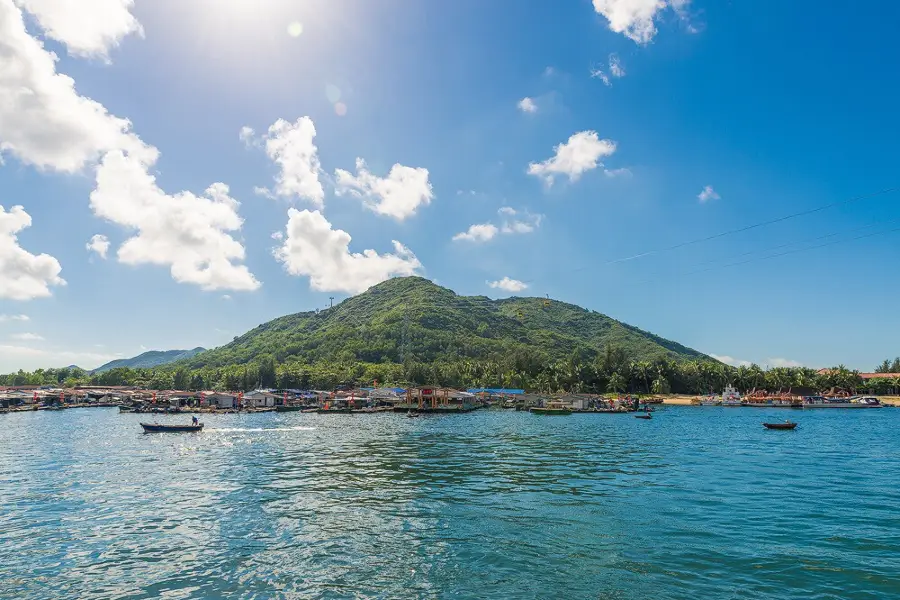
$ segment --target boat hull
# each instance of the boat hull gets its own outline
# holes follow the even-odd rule
[[[275,409],[276,412],[298,412],[304,410],[304,407],[300,406],[276,406]]]
[[[871,405],[858,403],[840,402],[841,403],[804,404],[803,409],[823,409],[830,408],[853,409],[866,409],[881,408],[883,405]]]
[[[158,432],[198,432],[202,430],[204,425],[202,423],[198,425],[172,425],[154,424],[140,423],[145,433]]]
[[[530,411],[533,414],[547,416],[563,416],[572,414],[572,410],[568,409],[546,408],[531,408]]]
[[[766,429],[775,430],[792,430],[797,427],[797,423],[763,423],[763,425]]]

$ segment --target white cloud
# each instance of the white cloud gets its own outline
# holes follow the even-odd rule
[[[350,253],[349,246],[352,238],[346,231],[333,229],[331,225],[319,211],[299,210],[292,208],[288,210],[288,219],[284,244],[273,253],[291,275],[309,276],[311,289],[319,291],[335,291],[353,294],[361,292],[380,282],[393,277],[414,275],[422,268],[422,264],[411,251],[398,241],[393,241],[394,253],[379,254],[374,250],[369,249],[359,253]]]
[[[607,86],[612,86],[611,81],[607,74],[601,69],[594,67],[590,68],[590,77],[593,78],[599,79]]]
[[[705,203],[711,200],[718,200],[721,198],[719,194],[715,192],[712,186],[708,185],[703,189],[698,196],[698,198],[701,203]]]
[[[415,168],[394,164],[386,178],[377,177],[369,172],[363,159],[357,158],[356,162],[357,176],[353,175],[347,171],[340,169],[335,169],[336,183],[336,191],[338,195],[349,194],[363,199],[365,206],[376,213],[401,221],[415,214],[418,208],[429,204],[433,198],[432,186],[429,182],[429,171],[425,168]]]
[[[118,45],[123,38],[133,33],[143,36],[143,30],[140,24],[130,11],[134,4],[134,0],[15,0],[15,3],[33,16],[48,37],[64,44],[71,55],[87,57],[100,57],[106,59],[110,49]]]
[[[660,12],[670,6],[680,17],[684,18],[684,12],[690,0],[593,0],[594,10],[608,20],[610,29],[616,33],[620,33],[640,44],[645,44],[650,42],[657,32],[656,26],[654,22]]]
[[[609,178],[624,177],[628,177],[632,176],[632,172],[627,168],[617,168],[619,169],[604,170],[604,174]]]
[[[529,97],[525,97],[518,102],[517,105],[520,110],[525,113],[533,113],[537,112],[538,108],[537,104]]]
[[[33,346],[0,344],[0,372],[12,372],[21,369],[30,370],[52,366],[58,367],[73,364],[90,369],[115,359],[122,358],[122,354],[104,354],[100,353],[38,348]]]
[[[609,55],[609,64],[610,72],[613,77],[620,78],[625,76],[626,72],[624,68],[618,55],[614,53]]]
[[[533,232],[541,223],[543,219],[543,215],[539,214],[532,214],[526,210],[518,211],[509,206],[498,209],[498,212],[504,219],[501,225],[500,231],[505,234],[520,234]]]
[[[104,151],[121,148],[136,152],[143,151],[142,145],[130,132],[130,121],[110,115],[102,105],[78,94],[70,77],[56,72],[55,55],[45,50],[40,42],[27,33],[21,11],[9,0],[0,0],[0,118],[0,153],[8,153],[40,169],[52,169],[65,172],[74,172],[95,161]],[[74,7],[75,2],[59,3]]]
[[[220,298],[227,301],[232,299],[232,296],[228,295],[229,294],[225,294]]]
[[[802,363],[797,361],[783,358],[768,358],[765,363],[773,367],[800,367],[804,365]]]
[[[239,230],[243,223],[237,212],[239,203],[229,196],[229,187],[222,183],[213,183],[201,197],[186,191],[170,196],[159,188],[149,169],[153,165],[116,151],[106,154],[96,171],[97,186],[90,196],[91,206],[96,215],[137,232],[118,249],[117,255],[120,262],[133,265],[144,264],[169,265],[172,277],[178,282],[196,284],[207,290],[255,290],[261,285],[244,265],[235,263],[245,258],[245,248],[226,232]]]
[[[31,333],[24,333],[10,334],[11,339],[22,341],[43,341],[45,338],[37,334]]]
[[[257,142],[256,137],[255,139],[256,134],[254,129],[248,126],[243,126],[239,132],[239,140],[249,147],[255,146]]]
[[[30,321],[30,316],[23,314],[14,315],[0,314],[0,323],[10,321],[18,321],[25,322]]]
[[[270,235],[271,239],[278,241],[281,241],[283,238],[283,233],[279,231],[275,231]]]
[[[275,176],[276,184],[274,192],[277,196],[288,197],[295,196],[306,200],[318,207],[324,206],[324,189],[319,180],[321,169],[317,148],[313,142],[317,132],[311,117],[304,116],[291,123],[283,119],[278,120],[270,126],[264,138],[266,155],[279,167],[279,173]],[[252,139],[252,129],[245,127],[241,130],[241,137],[246,143],[248,130]],[[266,188],[255,188],[255,191],[261,190]]]
[[[490,223],[474,224],[470,226],[466,232],[459,233],[453,236],[452,241],[462,241],[483,242],[492,239],[498,232],[498,228],[494,225]]]
[[[17,233],[32,225],[32,219],[21,206],[13,206],[8,212],[0,205],[0,298],[16,300],[27,300],[51,295],[50,286],[65,285],[65,281],[60,277],[61,267],[57,259],[47,254],[33,255],[18,245]]]
[[[491,288],[500,289],[511,292],[518,292],[525,289],[529,286],[524,282],[506,277],[501,278],[503,279],[490,282],[487,283]]]
[[[565,143],[558,144],[554,149],[556,155],[540,163],[530,163],[527,172],[543,179],[548,186],[552,185],[556,175],[566,175],[570,182],[577,181],[583,173],[603,165],[599,159],[613,154],[616,150],[616,142],[606,139],[601,140],[595,131],[584,131],[573,134]]]
[[[91,252],[94,252],[103,259],[107,259],[107,253],[110,246],[110,243],[108,239],[105,235],[95,234],[86,245],[86,249]]]
[[[709,356],[719,361],[732,366],[749,366],[752,364],[751,361],[744,360],[735,358],[730,356],[724,355],[709,354]]]

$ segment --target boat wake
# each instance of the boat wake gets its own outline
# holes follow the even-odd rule
[[[275,432],[298,431],[315,431],[317,427],[301,426],[296,426],[294,427],[286,427],[278,428],[274,427],[270,428],[207,428],[207,431],[216,432]]]

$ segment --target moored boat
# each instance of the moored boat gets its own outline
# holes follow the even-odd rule
[[[744,401],[741,396],[741,394],[731,385],[727,385],[722,394],[722,407],[739,407],[744,405]]]
[[[563,416],[572,414],[572,409],[566,404],[562,402],[550,402],[544,407],[533,407],[529,409],[532,414],[548,416]]]
[[[278,405],[274,407],[276,412],[298,412],[303,410],[307,407],[300,406],[286,405]]]
[[[152,424],[144,423],[140,423],[145,433],[152,432],[198,432],[202,430],[204,426],[203,422],[195,425],[180,425],[160,424],[156,423]]]
[[[846,408],[853,409],[876,408],[880,408],[883,406],[878,399],[873,397],[865,397],[861,398],[853,397],[838,397],[810,396],[803,399],[803,407],[811,409],[822,408]]]
[[[796,428],[798,424],[794,422],[787,421],[783,423],[762,423],[766,429],[781,430],[792,430]]]

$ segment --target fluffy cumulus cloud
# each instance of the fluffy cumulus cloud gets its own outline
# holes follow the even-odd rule
[[[120,262],[133,265],[152,264],[169,266],[173,278],[179,282],[198,285],[207,290],[255,290],[260,284],[244,265],[238,264],[245,256],[245,248],[228,233],[241,229],[242,221],[237,212],[239,203],[229,196],[229,187],[221,183],[214,183],[201,196],[185,191],[171,196],[159,188],[154,177],[149,171],[153,163],[147,163],[118,151],[106,154],[97,170],[97,185],[90,199],[94,214],[137,232],[118,249],[117,255]]]
[[[538,108],[537,104],[535,103],[533,99],[529,97],[525,97],[519,101],[517,105],[520,110],[525,113],[533,113],[537,112]]]
[[[489,281],[488,284],[491,288],[504,290],[510,292],[518,292],[526,289],[529,286],[524,282],[507,277],[503,277],[502,279],[494,281]]]
[[[657,32],[655,21],[661,12],[668,8],[672,9],[682,18],[690,0],[593,0],[594,10],[608,20],[610,29],[616,33],[620,33],[639,44],[645,44],[650,42]]]
[[[333,291],[353,294],[361,292],[376,284],[393,277],[414,275],[422,268],[422,264],[411,251],[398,241],[393,241],[394,252],[382,254],[370,249],[357,254],[349,251],[351,236],[343,230],[333,229],[331,224],[319,211],[299,210],[291,208],[288,212],[288,221],[283,243],[274,253],[290,275],[309,276],[311,289],[319,291]]]
[[[599,159],[612,155],[616,149],[616,142],[606,139],[600,139],[596,131],[583,131],[573,134],[567,141],[556,146],[554,156],[540,163],[530,163],[527,173],[542,178],[548,186],[552,185],[556,176],[567,176],[570,182],[578,181],[582,174],[603,165]]]
[[[143,35],[142,26],[130,12],[135,0],[14,0],[17,5],[32,15],[48,37],[65,45],[70,55],[106,58],[110,49],[118,45],[123,38],[132,33]]]
[[[503,218],[500,231],[505,234],[519,234],[530,233],[539,227],[543,219],[543,215],[539,214],[533,214],[526,210],[517,210],[509,206],[498,209],[498,214]]]
[[[32,219],[21,206],[14,206],[8,212],[0,205],[0,299],[27,300],[51,295],[50,287],[64,285],[65,281],[60,277],[61,267],[57,259],[46,254],[33,255],[18,245],[17,233],[32,225]]]
[[[308,201],[318,208],[324,205],[324,189],[319,179],[321,167],[314,139],[316,135],[315,125],[310,117],[304,115],[292,123],[280,118],[270,126],[265,136],[260,139],[254,138],[254,131],[246,126],[241,129],[238,137],[249,146],[256,146],[262,142],[268,157],[277,165],[279,170],[275,178],[274,195],[289,198],[297,197]],[[256,193],[263,195],[272,195],[266,188],[255,188]]]
[[[109,240],[106,236],[99,234],[95,234],[86,245],[86,249],[90,252],[96,253],[101,258],[106,259],[110,244]]]
[[[366,207],[375,212],[402,221],[415,214],[420,206],[428,205],[433,198],[432,186],[429,182],[429,171],[424,168],[412,168],[395,163],[386,177],[378,177],[369,172],[363,159],[357,157],[356,166],[357,173],[355,176],[349,172],[341,169],[335,169],[337,195],[351,195],[362,199]]]
[[[705,203],[712,200],[718,200],[722,197],[714,190],[712,186],[708,185],[703,188],[703,190],[699,193],[698,198],[701,203]]]
[[[91,205],[96,215],[137,232],[117,253],[119,261],[131,264],[150,263],[168,265],[176,281],[198,284],[207,289],[254,289],[260,285],[245,267],[234,263],[244,257],[244,248],[226,232],[241,228],[234,201],[223,184],[213,184],[202,198],[185,191],[171,197],[159,189],[151,172],[160,154],[157,149],[142,142],[132,131],[129,121],[110,115],[102,105],[77,93],[72,78],[56,73],[55,56],[27,33],[22,13],[12,0],[0,0],[0,113],[0,151],[39,168],[73,173],[89,166],[96,168],[97,187],[91,195]],[[94,39],[94,49],[111,46],[129,31],[138,31],[136,21],[124,27],[122,12],[115,16],[113,4],[92,0],[84,2],[21,2],[35,17],[44,29],[74,50],[88,52],[88,39]],[[47,285],[60,284],[58,262],[51,257],[39,256],[40,269],[37,277],[20,278],[21,298],[50,294]],[[93,30],[77,27],[86,37],[80,37],[56,18],[77,5],[87,19],[110,19]],[[119,2],[119,6],[129,9],[132,2]]]
[[[467,231],[458,233],[452,237],[453,241],[485,242],[490,240],[495,237],[499,230],[496,226],[491,223],[484,223],[482,224],[474,224],[469,227]]]
[[[27,33],[21,11],[9,0],[0,0],[0,118],[0,154],[14,155],[23,162],[44,169],[74,172],[95,161],[103,152],[113,149],[124,149],[136,152],[141,151],[141,145],[130,132],[130,121],[111,116],[102,105],[77,93],[72,78],[56,72],[55,56],[44,49],[41,43]],[[57,2],[73,7],[75,2]]]

